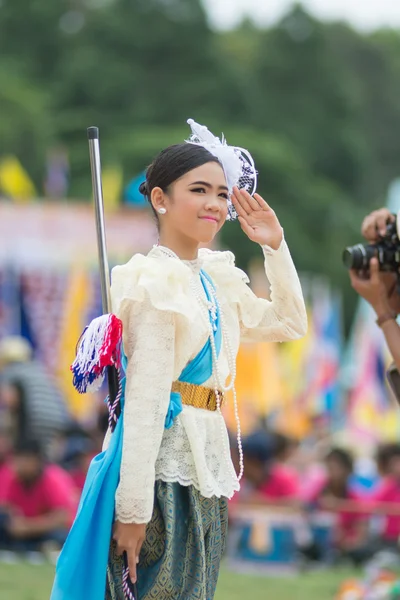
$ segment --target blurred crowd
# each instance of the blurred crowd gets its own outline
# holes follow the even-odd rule
[[[107,422],[105,407],[100,409],[93,426],[84,427],[74,419],[56,382],[33,356],[32,349],[27,341],[20,337],[4,338],[0,345],[0,550],[4,555],[13,552],[48,554],[50,558],[55,556],[62,546],[74,518],[90,461],[100,451]]]
[[[305,561],[331,563],[345,559],[359,566],[384,548],[398,553],[400,532],[400,444],[386,444],[377,448],[374,456],[364,456],[361,451],[355,457],[345,447],[334,447],[328,421],[323,416],[315,418],[311,436],[303,440],[292,439],[272,429],[262,421],[257,429],[243,439],[244,473],[241,490],[229,504],[233,523],[240,512],[249,507],[272,514],[301,516],[302,534],[295,536],[298,554]],[[0,550],[3,554],[13,552],[54,554],[60,550],[74,518],[90,461],[100,450],[108,419],[104,407],[100,407],[93,425],[85,428],[74,419],[56,383],[33,357],[32,349],[23,338],[8,338],[0,342]],[[328,516],[330,537],[317,535],[313,526],[315,514]],[[239,457],[234,440],[231,449],[238,470]]]
[[[299,559],[310,563],[321,562],[332,565],[344,562],[359,566],[371,560],[380,553],[388,551],[400,555],[400,444],[394,443],[383,444],[377,447],[373,456],[367,456],[362,453],[353,453],[347,448],[334,446],[327,422],[322,416],[314,420],[313,436],[301,441],[294,440],[262,426],[243,440],[244,468],[244,480],[240,491],[231,502],[231,513],[234,520],[240,510],[251,507],[278,516],[282,514],[296,516],[292,523],[295,542]],[[260,527],[265,527],[260,519]]]

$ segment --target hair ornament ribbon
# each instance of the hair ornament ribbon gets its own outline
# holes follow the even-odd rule
[[[191,118],[187,122],[191,128],[192,134],[186,142],[202,146],[217,158],[223,168],[229,191],[230,196],[234,186],[244,189],[253,195],[256,190],[257,184],[257,173],[253,159],[250,153],[246,150],[242,148],[228,145],[224,136],[220,139],[212,134],[207,127],[197,123]],[[237,218],[237,214],[232,202],[231,197],[228,200],[228,211],[227,220],[233,220]]]

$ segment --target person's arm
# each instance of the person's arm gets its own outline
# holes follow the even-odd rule
[[[270,300],[258,298],[247,285],[243,283],[243,289],[241,293],[239,306],[241,327],[241,338],[246,341],[268,341],[281,342],[298,339],[305,335],[307,331],[307,315],[301,287],[298,275],[285,240],[282,240],[279,248],[275,250],[267,246],[262,246],[265,260],[265,270],[270,286]]]
[[[125,395],[123,445],[120,481],[116,496],[116,519],[123,523],[149,523],[153,509],[155,474],[155,465],[162,439],[173,379],[175,327],[173,313],[154,309],[148,300],[138,305],[130,306],[130,301],[124,303],[120,314],[124,329],[124,347],[128,360]]]
[[[400,328],[396,321],[396,317],[400,308],[400,298],[395,288],[396,280],[394,274],[382,274],[379,270],[379,261],[375,258],[370,260],[370,269],[368,280],[355,271],[350,272],[351,283],[356,292],[366,300],[368,301],[375,311],[377,318],[377,322],[382,329],[391,354],[398,369],[400,369]]]
[[[63,509],[57,509],[45,515],[34,517],[15,516],[11,517],[8,529],[13,536],[17,538],[30,538],[47,534],[57,529],[66,529],[69,524],[69,515],[67,510]]]
[[[254,294],[244,281],[240,282],[241,288],[237,290],[239,298],[239,314],[242,338],[251,341],[284,341],[297,339],[305,335],[307,331],[307,315],[300,282],[286,243],[283,236],[283,230],[275,213],[263,199],[256,193],[253,198],[246,192],[235,189],[232,197],[241,227],[250,240],[260,244],[263,250],[265,259],[265,270],[270,286],[270,300],[259,298]]]
[[[151,520],[154,500],[155,465],[162,439],[173,379],[174,360],[175,323],[172,313],[155,309],[147,298],[140,303],[134,303],[129,300],[122,301],[118,316],[122,319],[124,334],[124,347],[128,360],[126,382],[123,433],[123,445],[119,484],[116,495],[116,521],[113,534],[118,554],[127,553],[129,570],[132,580],[136,581],[136,566],[141,547],[145,537],[146,524]]]
[[[384,334],[390,352],[392,356],[398,370],[400,371],[400,328],[398,324],[394,318],[384,322],[381,327]]]

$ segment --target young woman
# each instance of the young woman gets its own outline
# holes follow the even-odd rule
[[[113,311],[121,318],[124,328],[124,347],[128,360],[126,387],[122,460],[119,485],[116,496],[116,518],[109,564],[107,599],[122,600],[122,554],[126,551],[131,579],[138,581],[139,600],[154,598],[192,600],[213,598],[225,542],[227,523],[227,501],[240,486],[231,462],[227,430],[220,409],[224,391],[234,387],[236,357],[241,340],[283,341],[297,339],[306,333],[306,313],[299,280],[283,236],[283,230],[275,213],[261,197],[231,186],[226,175],[229,169],[204,144],[184,143],[164,149],[147,170],[146,182],[141,189],[149,201],[157,219],[159,243],[147,256],[135,255],[126,265],[114,268],[112,276]],[[231,199],[244,232],[264,252],[266,273],[271,286],[271,300],[258,299],[250,290],[246,275],[235,267],[233,253],[199,249],[201,245],[211,243],[226,221]],[[185,367],[211,339],[211,375],[199,385],[177,383]],[[171,403],[171,390],[181,392],[182,409],[172,422],[165,422]],[[218,357],[211,322],[218,311],[222,340]]]
[[[239,425],[238,436],[240,473],[237,477],[231,461],[228,434],[221,412],[225,391],[234,390],[237,351],[242,340],[286,341],[302,337],[306,331],[306,313],[300,284],[276,214],[261,197],[238,188],[245,186],[254,192],[256,174],[251,157],[244,150],[231,147],[213,136],[207,129],[190,122],[194,136],[184,143],[169,147],[160,153],[149,168],[141,191],[147,197],[157,219],[159,242],[146,256],[137,254],[128,263],[112,270],[112,292],[113,310],[123,323],[123,346],[127,361],[123,409],[116,430],[105,437],[105,453],[116,446],[116,434],[122,439],[118,486],[115,495],[115,520],[109,553],[105,600],[131,599],[129,579],[137,583],[138,600],[213,600],[227,532],[227,501],[238,489],[243,467]],[[251,292],[246,274],[235,267],[233,253],[199,249],[202,245],[211,243],[226,221],[229,212],[230,218],[237,213],[243,231],[264,252],[266,273],[271,287],[271,300],[259,299]],[[102,538],[96,523],[87,552],[82,549],[86,502],[88,519],[94,520],[89,485],[85,484],[84,497],[73,537],[66,545],[53,590],[52,600],[98,600],[102,594],[85,593],[83,582],[78,593],[66,593],[79,573],[87,581],[87,561],[96,562],[95,553]],[[78,560],[71,566],[76,552],[90,554]]]

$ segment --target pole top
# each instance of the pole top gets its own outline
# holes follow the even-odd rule
[[[87,135],[89,140],[99,139],[99,128],[95,126],[92,126],[87,129]]]

